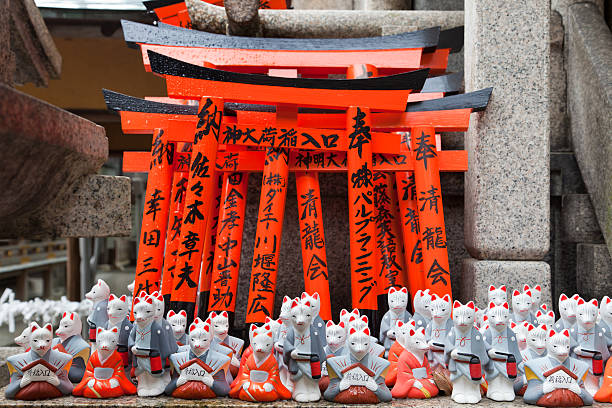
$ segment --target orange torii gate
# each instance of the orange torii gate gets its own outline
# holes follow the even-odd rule
[[[305,165],[309,173],[317,176],[309,166],[317,167],[316,171],[346,171],[346,153],[336,150],[335,153],[315,150],[311,152],[303,150],[311,147],[305,145],[299,146],[299,150],[293,149],[287,154],[288,170],[297,171]],[[398,136],[389,141],[376,137],[372,137],[372,147],[374,151],[372,155],[372,164],[375,170],[379,169],[384,171],[413,170],[414,166],[410,161],[410,155],[397,155],[402,139]],[[232,163],[233,170],[249,171],[262,171],[261,163],[264,158],[264,153],[260,151],[235,151],[224,153],[225,164],[217,161],[217,167],[228,168],[227,163]],[[307,126],[309,130],[316,129],[321,123],[325,123],[325,128],[346,129],[346,116],[342,114],[326,112],[324,113],[298,113],[292,120],[302,126]],[[256,132],[260,130],[255,127],[242,128],[238,125],[244,123],[255,123],[261,125],[269,125],[271,116],[274,121],[274,113],[268,112],[256,112],[237,110],[235,119],[231,117],[224,117],[222,126],[233,126],[233,133],[237,134],[246,131]],[[382,112],[379,117],[375,112],[373,116],[374,121],[372,128],[378,127],[379,131],[400,130],[408,130],[412,127],[401,125],[402,117],[396,114],[386,115]],[[179,133],[186,135],[193,134],[195,127],[187,121],[176,118],[169,123],[170,134]],[[454,126],[458,128],[463,128],[457,125],[458,115],[453,119],[444,114],[438,118],[436,127],[438,131],[449,130]],[[460,163],[461,160],[447,160],[458,156],[449,156],[444,152],[438,152],[442,166],[441,170],[450,163]],[[441,96],[442,93],[433,93],[412,95],[407,100],[416,101]],[[251,140],[247,140],[243,145],[260,146],[260,143],[255,143]],[[335,157],[340,157],[341,165],[335,166],[329,163],[336,163]],[[328,166],[321,165],[323,156],[328,160]],[[189,135],[186,141],[184,136],[177,136],[177,141],[182,140],[189,142]],[[335,146],[323,146],[323,150],[328,147],[330,151],[339,147]],[[140,156],[134,155],[131,159],[144,158],[144,154]],[[461,171],[466,169],[460,164],[456,168]],[[146,51],[141,43],[142,52],[147,56]],[[413,65],[413,69],[420,67],[418,63]],[[431,121],[425,121],[424,125],[431,125]],[[308,75],[313,75],[313,71],[308,71]],[[179,47],[166,47],[173,50]],[[307,70],[307,67],[301,67],[300,70]],[[320,137],[330,136],[322,133]],[[147,57],[144,62],[149,62]],[[276,147],[270,144],[270,148]],[[345,136],[351,134],[347,132]],[[417,118],[418,114],[413,116]],[[451,98],[443,98],[447,100]],[[302,242],[304,248],[304,240]]]

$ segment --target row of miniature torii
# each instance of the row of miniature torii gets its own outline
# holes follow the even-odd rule
[[[228,335],[228,314],[212,312],[205,322],[198,319],[189,327],[189,336],[185,336],[186,312],[168,312],[168,322],[163,319],[163,297],[144,293],[134,300],[135,326],[129,324],[129,299],[108,294],[108,286],[100,280],[87,295],[94,302],[88,323],[105,314],[109,319],[103,327],[96,327],[98,349],[89,359],[89,347],[80,337],[80,320],[76,313],[65,313],[60,323],[53,353],[49,354],[51,326],[31,326],[16,340],[43,358],[33,361],[35,354],[9,357],[11,383],[6,392],[10,398],[33,397],[25,390],[38,381],[53,385],[65,394],[72,382],[78,383],[72,393],[92,398],[104,398],[137,392],[142,396],[165,394],[181,398],[208,398],[227,395],[249,401],[267,401],[291,397],[302,402],[319,400],[322,388],[327,400],[345,403],[363,403],[363,398],[377,398],[368,402],[381,402],[396,398],[431,398],[443,390],[457,402],[478,402],[483,387],[491,400],[512,401],[516,393],[523,394],[526,402],[542,405],[540,400],[545,394],[558,401],[557,388],[572,392],[562,396],[589,405],[593,395],[597,401],[610,402],[610,380],[602,381],[601,377],[612,343],[609,330],[612,325],[612,301],[604,296],[600,311],[596,299],[586,302],[577,295],[558,299],[561,317],[552,330],[554,317],[538,308],[534,321],[531,307],[539,302],[539,287],[523,289],[512,293],[512,323],[505,287],[489,287],[489,306],[481,319],[473,302],[465,304],[424,291],[414,295],[415,315],[407,313],[408,293],[405,288],[388,291],[389,310],[383,320],[389,324],[382,328],[379,337],[382,346],[371,336],[367,316],[360,316],[359,311],[341,310],[339,325],[329,321],[325,325],[318,315],[319,297],[315,294],[293,299],[285,297],[278,321],[269,319],[261,328],[252,324],[249,333],[250,347],[242,353],[243,341]],[[113,374],[106,379],[96,375],[110,358]],[[262,369],[268,372],[264,379],[256,373]],[[137,377],[137,388],[128,378]],[[40,371],[51,370],[45,377]]]

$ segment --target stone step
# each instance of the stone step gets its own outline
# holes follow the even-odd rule
[[[612,292],[612,259],[608,247],[604,244],[577,244],[577,260],[576,281],[578,293],[586,299],[596,298],[599,302],[604,295],[610,296]]]

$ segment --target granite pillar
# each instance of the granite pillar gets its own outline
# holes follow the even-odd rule
[[[494,90],[486,112],[472,114],[470,128],[466,135],[466,149],[469,155],[469,169],[465,176],[465,245],[473,259],[464,260],[462,297],[482,301],[489,284],[505,284],[513,288],[524,283],[541,285],[544,289],[543,298],[550,299],[550,266],[542,261],[549,249],[550,213],[550,185],[549,160],[550,116],[549,112],[550,4],[548,0],[519,0],[511,2],[494,2],[487,0],[465,0],[465,78],[466,92],[493,86]]]

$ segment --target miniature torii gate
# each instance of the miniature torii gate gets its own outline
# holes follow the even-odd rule
[[[240,152],[238,153],[229,153],[232,155],[246,155],[254,153],[261,153],[259,152]],[[342,115],[324,115],[326,116],[325,121],[325,123],[329,123],[329,119],[333,116],[344,116]],[[240,132],[248,131],[248,127],[247,129],[242,129],[234,127],[235,131],[242,131]],[[242,164],[245,160],[247,156],[239,156],[241,157],[240,161]],[[242,112],[243,114],[242,116],[246,116],[246,112]],[[300,153],[294,157],[299,158]],[[306,115],[300,115],[300,117],[304,116]],[[240,114],[241,112],[239,112],[239,116],[241,116]],[[253,117],[252,113],[250,116]],[[448,99],[450,98],[446,98],[444,99]],[[343,119],[337,118],[341,120]],[[342,125],[339,127],[343,127]],[[396,152],[397,150],[393,151]],[[319,154],[321,153],[316,153]],[[380,156],[383,157],[385,156]]]

